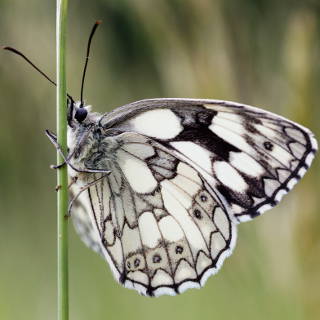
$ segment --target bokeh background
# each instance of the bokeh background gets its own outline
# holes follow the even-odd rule
[[[94,40],[85,89],[85,99],[97,111],[106,112],[117,106],[143,98],[162,97],[216,98],[256,105],[278,113],[310,128],[320,138],[320,89],[320,0],[291,1],[285,0],[110,0],[70,1],[68,37],[68,92],[75,97],[79,97],[81,75],[88,36],[95,19],[103,20]],[[291,319],[320,319],[320,166],[318,157],[305,177],[281,203],[277,208],[253,221],[239,226],[239,235],[236,250],[216,276],[210,278],[202,290],[190,290],[178,297],[144,298],[133,291],[123,288],[114,281],[109,268],[102,259],[83,245],[70,224],[70,319],[167,319]],[[55,150],[44,135],[44,128],[55,129],[55,89],[20,58],[2,50],[0,68],[1,111],[0,123],[0,320],[56,319],[56,214],[55,173],[48,166],[55,162]],[[51,76],[55,78],[55,1],[29,0],[0,0],[0,42],[20,49]]]

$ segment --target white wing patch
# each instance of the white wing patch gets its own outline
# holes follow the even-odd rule
[[[119,150],[117,156],[119,160],[119,164],[122,171],[129,183],[135,192],[140,193],[150,193],[155,190],[157,186],[157,182],[147,165],[141,160],[129,153]]]
[[[193,142],[187,141],[183,141],[181,142],[171,142],[170,144],[177,150],[192,161],[196,163],[198,165],[204,170],[211,173],[212,163],[211,158],[211,154],[209,151]]]
[[[155,217],[152,212],[145,212],[140,215],[139,220],[139,224],[138,226],[141,234],[142,240],[143,245],[150,248],[156,248],[161,239],[161,234],[156,221]]]
[[[230,158],[229,156],[230,164],[231,166],[243,173],[253,177],[261,176],[264,172],[265,170],[263,166],[257,161],[246,153],[242,152],[239,153],[235,152],[230,152]]]
[[[244,179],[234,167],[227,162],[225,161],[215,161],[213,164],[213,170],[215,173],[218,180],[223,184],[236,192],[244,192],[247,190],[248,186],[245,181]]]
[[[134,131],[138,131],[142,134],[147,136],[154,137],[160,139],[168,139],[173,138],[179,134],[183,129],[181,125],[180,120],[171,110],[165,109],[159,109],[157,110],[151,110],[143,113],[139,115],[132,120],[130,124],[133,128]],[[159,125],[159,123],[164,124],[166,125]]]

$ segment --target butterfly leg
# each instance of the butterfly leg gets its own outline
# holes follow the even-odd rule
[[[55,147],[61,155],[64,160],[63,163],[62,163],[58,165],[52,165],[51,168],[55,169],[59,169],[63,166],[68,163],[68,160],[70,160],[70,156],[69,156],[66,158],[62,151],[62,150],[59,144],[58,144],[56,135],[47,129],[45,131],[46,136],[48,137],[50,141]]]
[[[73,184],[76,183],[77,179],[78,181],[78,177],[76,176],[72,177],[71,176],[71,180],[68,186],[67,185],[67,189],[70,189]],[[57,185],[55,188],[55,191],[59,191],[61,189],[61,185]]]
[[[70,189],[72,185],[76,183],[78,179],[78,176],[74,176],[70,178],[72,179],[71,180],[67,188]]]
[[[73,153],[72,153],[66,157],[63,153],[61,147],[58,143],[57,140],[56,135],[49,131],[50,130],[45,130],[45,133],[49,139],[53,144],[62,157],[64,161],[61,164],[57,165],[52,165],[51,168],[54,169],[58,169],[65,165],[66,164],[70,166],[71,168],[77,172],[84,173],[101,173],[110,174],[111,172],[112,171],[101,169],[92,169],[88,168],[84,169],[79,169],[73,166],[70,162],[70,160],[73,155]]]
[[[86,185],[85,185],[81,187],[79,192],[75,195],[69,203],[67,217],[70,217],[71,215],[71,210],[74,203],[82,193],[83,192],[107,176],[109,174],[103,174],[102,176],[94,180]],[[77,179],[74,180],[74,181],[69,184],[70,187],[73,183],[75,183]],[[78,177],[73,177],[76,178]]]

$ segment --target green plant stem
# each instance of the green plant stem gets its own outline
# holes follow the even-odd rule
[[[69,315],[68,296],[68,220],[67,216],[68,206],[68,187],[67,166],[63,165],[57,172],[57,181],[58,185],[57,200],[57,246],[58,270],[57,275],[58,281],[57,285],[58,291],[58,320],[67,320]],[[66,83],[66,38],[67,10],[68,0],[57,0],[56,24],[57,72],[57,140],[64,154],[67,154],[67,106]],[[57,151],[57,160],[58,164],[63,162],[61,155]]]

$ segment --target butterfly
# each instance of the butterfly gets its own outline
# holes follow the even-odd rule
[[[138,101],[118,108],[109,113],[102,114],[91,112],[91,107],[83,104],[83,87],[92,37],[100,21],[96,21],[90,35],[81,88],[81,101],[75,102],[68,93],[68,156],[63,155],[55,135],[47,130],[47,135],[64,158],[64,163],[54,167],[67,164],[69,168],[71,200],[70,208],[74,226],[84,243],[102,256],[108,263],[116,280],[126,287],[137,290],[140,294],[149,296],[176,295],[190,288],[201,288],[209,277],[220,269],[226,257],[231,254],[236,242],[237,225],[260,215],[277,204],[303,176],[311,164],[317,149],[317,143],[312,133],[302,126],[275,114],[250,106],[229,101],[197,99],[151,99]],[[10,47],[2,47],[20,56],[52,83],[57,84],[19,51]]]
[[[285,118],[257,108],[229,101],[194,99],[148,99],[125,105],[105,114],[94,113],[80,102],[69,102],[68,129],[68,141],[69,155],[66,161],[69,165],[69,173],[72,181],[71,190],[75,200],[71,214],[75,228],[84,242],[103,257],[109,265],[116,280],[126,287],[137,290],[140,294],[149,296],[176,295],[190,288],[201,288],[208,278],[220,269],[226,257],[231,254],[236,242],[237,224],[250,220],[276,205],[282,198],[301,178],[309,167],[317,149],[317,142],[309,130]]]

